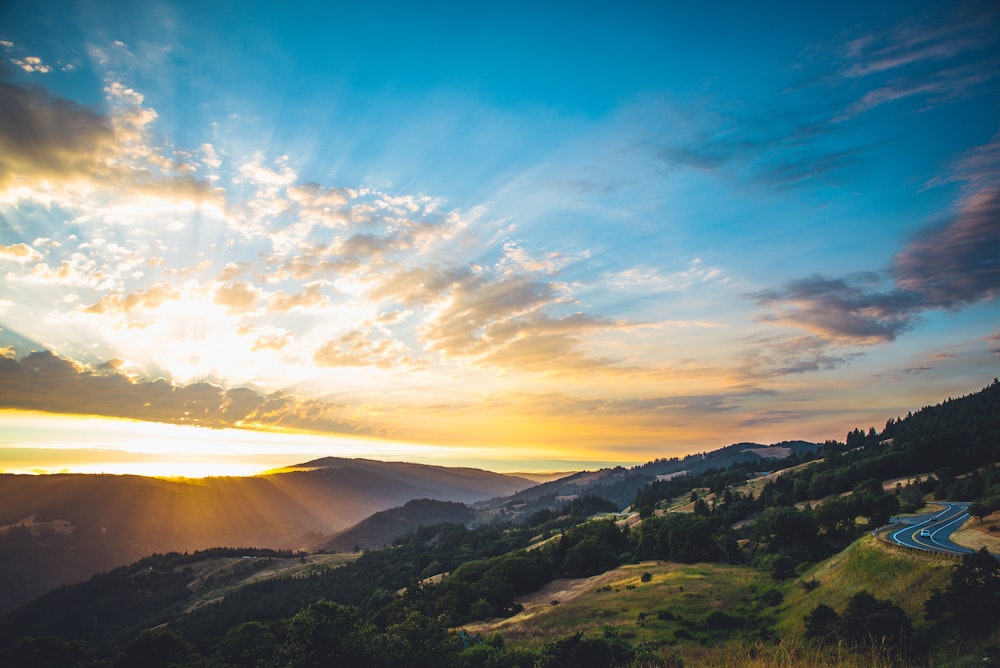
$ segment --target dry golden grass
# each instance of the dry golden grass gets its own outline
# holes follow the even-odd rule
[[[984,546],[992,553],[1000,553],[1000,512],[994,512],[981,523],[975,518],[968,520],[963,527],[953,533],[950,539],[955,543],[971,549],[977,550]],[[997,531],[990,531],[990,527],[997,527]]]

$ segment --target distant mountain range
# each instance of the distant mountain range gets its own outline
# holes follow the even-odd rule
[[[0,475],[0,609],[0,613],[61,584],[83,580],[96,573],[132,562],[153,552],[192,551],[218,546],[312,550],[370,515],[420,498],[465,503],[506,496],[534,485],[533,481],[481,470],[359,459],[325,458],[290,467],[286,471],[257,477],[223,477],[181,480],[109,475]]]

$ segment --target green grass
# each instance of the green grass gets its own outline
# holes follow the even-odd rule
[[[748,643],[760,639],[761,630],[773,621],[773,609],[764,600],[773,587],[768,575],[745,567],[716,564],[685,565],[657,562],[645,562],[640,564],[624,566],[586,581],[559,580],[525,601],[525,612],[506,620],[491,620],[465,627],[470,632],[485,636],[498,632],[509,642],[534,646],[579,632],[589,636],[612,632],[632,643],[650,643],[659,647],[664,655],[675,654],[687,665],[700,665],[705,653],[716,653],[720,647],[735,643]],[[651,579],[642,583],[642,574],[649,572]]]
[[[934,587],[947,587],[954,561],[898,550],[867,535],[831,558],[806,570],[797,580],[775,583],[768,574],[743,566],[704,563],[691,565],[651,562],[625,566],[587,580],[561,580],[524,599],[525,611],[509,619],[490,620],[465,627],[471,632],[485,636],[499,632],[508,642],[533,646],[579,632],[596,637],[610,631],[633,643],[650,643],[658,647],[661,655],[680,658],[685,666],[734,666],[791,667],[859,666],[876,667],[897,665],[877,650],[856,653],[841,647],[821,647],[802,638],[804,616],[822,602],[841,612],[852,595],[864,589],[879,598],[890,599],[906,611],[918,632],[929,627],[923,616],[923,604]],[[980,645],[972,648],[941,647],[928,665],[967,666],[963,657],[980,652]],[[814,578],[819,585],[809,592],[800,583]],[[648,582],[642,582],[643,572],[651,574]]]
[[[800,577],[799,582],[815,579],[819,585],[812,591],[808,592],[800,586],[792,586],[785,590],[786,598],[778,619],[777,629],[780,633],[800,635],[803,629],[803,617],[822,602],[838,611],[842,611],[850,597],[859,591],[866,590],[878,598],[891,600],[902,608],[910,617],[918,631],[925,626],[922,606],[934,587],[942,589],[947,587],[955,561],[897,549],[869,535],[857,540],[840,553],[810,568]]]

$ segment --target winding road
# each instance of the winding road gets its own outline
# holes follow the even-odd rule
[[[975,551],[952,543],[949,538],[952,532],[961,526],[969,518],[968,503],[936,502],[945,507],[942,511],[907,518],[896,523],[907,523],[900,528],[890,530],[887,537],[891,542],[915,549],[954,555],[971,554]]]

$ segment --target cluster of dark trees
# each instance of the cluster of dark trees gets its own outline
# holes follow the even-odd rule
[[[360,668],[649,668],[668,666],[654,647],[630,642],[609,631],[601,637],[585,637],[579,633],[550,641],[539,648],[509,648],[499,634],[486,639],[450,633],[437,621],[415,611],[402,620],[383,627],[364,619],[355,608],[322,600],[310,604],[289,618],[275,623],[248,622],[232,628],[210,647],[194,645],[177,631],[162,629],[144,632],[113,654],[96,650],[81,643],[52,638],[24,638],[0,651],[1,664],[10,668],[28,668],[70,666],[77,668],[257,668],[261,666],[282,666],[298,668],[325,668],[333,665]]]

